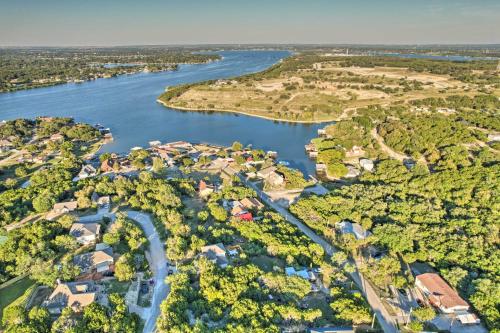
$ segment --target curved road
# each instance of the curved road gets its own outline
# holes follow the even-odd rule
[[[145,319],[145,323],[143,333],[151,333],[155,331],[156,322],[159,315],[161,302],[166,298],[169,292],[169,286],[165,281],[167,274],[167,261],[163,242],[160,239],[152,222],[151,218],[148,214],[136,211],[127,211],[128,217],[134,220],[141,225],[150,243],[151,269],[152,270],[155,283],[151,307],[143,309],[143,319]]]
[[[351,278],[362,291],[377,318],[380,325],[385,333],[396,333],[398,332],[392,316],[388,312],[373,288],[364,278],[357,269],[354,273],[350,273]],[[262,191],[254,184],[248,181],[242,176],[240,174],[240,179],[248,186],[255,190],[261,200],[262,200],[285,218],[289,222],[295,225],[307,236],[313,241],[322,247],[325,251],[330,256],[337,251],[334,247],[299,220],[289,213],[288,210],[280,206],[274,202]],[[355,261],[349,263],[356,265]]]

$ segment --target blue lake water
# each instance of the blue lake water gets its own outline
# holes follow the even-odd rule
[[[234,141],[241,141],[244,145],[251,144],[256,148],[278,151],[279,158],[290,162],[291,166],[301,169],[305,173],[314,174],[314,163],[308,159],[304,152],[304,146],[324,125],[293,124],[228,113],[207,113],[179,111],[163,107],[155,99],[169,86],[212,79],[227,78],[263,70],[290,54],[285,51],[229,51],[221,53],[223,60],[206,64],[190,65],[181,65],[178,71],[127,75],[77,84],[67,84],[51,87],[0,94],[0,119],[31,118],[38,116],[55,116],[74,117],[76,121],[92,124],[99,123],[111,129],[115,141],[104,146],[102,151],[127,152],[131,147],[138,146],[148,147],[148,141],[157,140],[164,142],[179,140],[225,145],[229,145]]]

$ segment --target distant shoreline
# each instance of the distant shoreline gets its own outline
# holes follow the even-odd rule
[[[209,109],[211,108],[197,109],[170,105],[166,102],[159,99],[155,100],[164,106],[169,108],[176,109],[184,111],[199,112],[221,112],[238,114],[270,120],[284,122],[292,123],[311,124],[319,124],[339,121],[339,119],[335,118],[323,120],[314,120],[310,121],[306,120],[293,120],[277,118],[270,117],[251,113],[247,112],[227,109]]]

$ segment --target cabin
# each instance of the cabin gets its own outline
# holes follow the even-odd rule
[[[86,245],[96,243],[96,242],[100,235],[101,228],[100,224],[96,223],[73,223],[70,230],[69,234],[75,238],[79,244]]]
[[[82,312],[84,308],[97,300],[97,289],[92,281],[84,281],[78,282],[59,283],[49,297],[43,302],[42,306],[46,308],[52,314],[60,314],[64,308],[70,307],[74,312],[78,313]]]

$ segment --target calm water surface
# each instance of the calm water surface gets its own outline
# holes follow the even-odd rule
[[[78,84],[67,84],[58,86],[0,94],[0,119],[31,118],[42,115],[74,117],[78,121],[92,124],[99,123],[111,129],[115,141],[103,147],[103,151],[126,152],[132,147],[137,146],[147,147],[149,141],[158,140],[165,142],[179,140],[227,145],[237,140],[246,145],[251,144],[257,148],[278,151],[280,159],[289,161],[292,166],[314,175],[314,165],[304,153],[304,145],[312,138],[316,136],[317,129],[325,125],[309,125],[278,122],[236,114],[187,112],[166,108],[156,103],[156,99],[164,90],[168,86],[211,79],[226,78],[263,70],[290,54],[284,51],[230,51],[221,53],[223,60],[207,64],[180,66],[179,70],[173,72],[147,73],[120,76],[116,78],[104,79]]]

